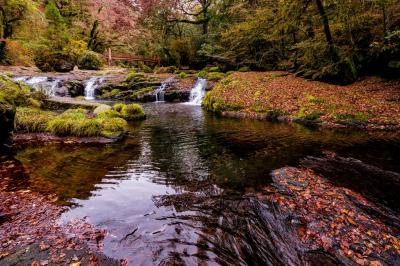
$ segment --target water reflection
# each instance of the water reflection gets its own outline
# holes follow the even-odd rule
[[[246,120],[223,119],[204,113],[199,107],[179,104],[152,104],[145,106],[149,119],[139,124],[132,124],[131,133],[124,142],[105,146],[50,146],[27,149],[19,153],[17,157],[29,172],[31,185],[35,190],[57,192],[64,200],[77,205],[64,214],[62,221],[85,217],[98,226],[107,228],[109,234],[105,241],[105,255],[116,258],[128,258],[133,265],[207,264],[238,265],[300,265],[320,260],[325,264],[336,263],[329,258],[305,253],[299,245],[286,221],[272,205],[262,204],[246,196],[247,192],[255,191],[270,183],[270,171],[288,165],[296,166],[309,156],[318,157],[327,150],[362,160],[368,164],[399,172],[400,150],[398,136],[323,130],[315,131],[303,127]],[[368,194],[369,190],[357,185],[358,180],[346,182],[337,179],[337,183]],[[388,198],[374,197],[390,207],[394,207],[393,192]],[[324,174],[334,179],[336,171],[330,167]],[[382,194],[383,186],[372,194]],[[335,167],[348,167],[352,166],[341,164]],[[362,174],[368,178],[368,171]]]

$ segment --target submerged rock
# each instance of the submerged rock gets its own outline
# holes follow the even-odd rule
[[[67,90],[69,95],[72,97],[84,96],[84,93],[85,87],[82,81],[76,80],[70,80],[63,82],[62,86],[64,86]]]
[[[8,143],[12,132],[14,129],[14,121],[16,110],[14,109],[16,108],[11,105],[6,103],[1,103],[0,101],[0,123],[1,127],[0,134],[0,151],[5,148],[2,144]]]

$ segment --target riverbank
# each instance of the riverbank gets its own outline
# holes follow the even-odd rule
[[[273,183],[269,186],[265,187],[263,192],[258,193],[258,197],[261,201],[269,203],[273,202],[281,214],[285,217],[291,217],[289,222],[295,229],[297,237],[309,252],[324,253],[335,259],[337,264],[350,265],[354,263],[358,265],[397,265],[400,255],[400,242],[398,237],[400,221],[396,213],[389,209],[368,199],[361,194],[344,186],[337,186],[337,180],[329,180],[312,169],[317,168],[317,164],[323,164],[325,168],[335,162],[342,165],[351,164],[357,169],[363,169],[368,168],[359,161],[338,156],[333,153],[329,153],[323,158],[306,158],[300,167],[286,167],[275,170],[271,173]],[[394,179],[389,181],[394,185],[398,184],[399,175],[395,173],[385,172],[380,169],[369,166],[370,175],[375,171],[385,178],[390,176]],[[347,178],[351,177],[351,173],[347,173]],[[341,176],[344,181],[346,176]]]
[[[350,85],[342,86],[307,80],[286,72],[250,72],[242,73],[238,72],[230,75],[218,83],[206,96],[202,104],[206,109],[228,117],[247,118],[262,120],[272,120],[301,123],[307,125],[313,125],[330,128],[356,128],[372,130],[400,130],[400,80],[384,80],[379,78],[369,77]]]
[[[18,182],[23,182],[26,175],[23,165],[12,157],[0,156],[0,163],[0,199],[3,203],[0,207],[0,265],[51,265],[55,264],[94,265],[121,265],[118,261],[110,259],[101,254],[102,240],[107,233],[105,230],[96,229],[84,220],[75,220],[66,225],[62,225],[57,222],[65,208],[56,204],[57,195],[50,195],[44,196],[25,188],[16,189]]]

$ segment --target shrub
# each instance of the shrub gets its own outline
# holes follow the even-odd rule
[[[100,56],[96,53],[91,51],[87,51],[78,61],[78,65],[79,69],[90,70],[98,70],[100,69],[102,64],[100,58]]]

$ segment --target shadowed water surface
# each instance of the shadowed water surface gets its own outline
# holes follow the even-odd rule
[[[317,255],[308,256],[294,237],[293,229],[283,219],[272,204],[262,204],[248,195],[263,188],[271,182],[270,171],[286,166],[305,165],[322,173],[336,184],[348,187],[381,204],[385,205],[398,214],[399,204],[396,198],[399,192],[398,174],[400,170],[400,142],[397,134],[369,133],[349,131],[311,130],[300,126],[245,120],[223,119],[203,112],[200,107],[180,104],[168,104],[161,103],[145,105],[148,117],[146,121],[132,124],[129,136],[122,143],[102,145],[49,145],[20,151],[17,156],[25,168],[28,175],[16,178],[18,186],[27,186],[45,193],[57,193],[60,197],[60,202],[72,206],[63,216],[61,222],[84,217],[97,226],[106,228],[109,233],[105,240],[104,253],[113,258],[127,258],[132,265],[220,265],[301,265],[320,260]],[[336,153],[353,161],[320,161],[316,160],[327,151]],[[329,265],[331,259],[325,256],[322,263]]]

